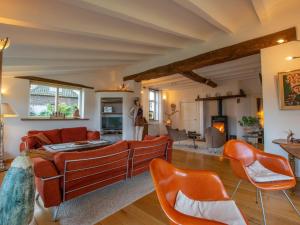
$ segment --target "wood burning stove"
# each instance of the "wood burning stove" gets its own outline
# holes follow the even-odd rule
[[[222,114],[222,99],[219,99],[218,102],[218,115],[214,116],[211,117],[211,126],[216,128],[217,129],[221,132],[226,134],[226,140],[228,140],[228,117],[223,115]]]

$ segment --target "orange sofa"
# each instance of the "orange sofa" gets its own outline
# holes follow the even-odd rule
[[[35,178],[37,190],[43,200],[45,207],[59,206],[63,202],[69,200],[113,183],[125,180],[143,172],[149,170],[149,164],[153,158],[161,158],[170,161],[172,156],[172,142],[168,136],[154,137],[147,136],[145,141],[121,141],[115,144],[95,150],[76,152],[65,152],[55,153],[53,161],[40,158],[33,158],[34,166]]]
[[[22,141],[20,145],[20,151],[26,150],[25,149],[25,143],[27,143],[29,149],[36,149],[40,148],[44,144],[54,144],[71,142],[78,141],[92,140],[96,140],[100,139],[100,133],[97,131],[88,131],[86,127],[76,127],[74,128],[69,128],[57,129],[41,131],[37,130],[28,131],[27,136],[22,137]],[[42,143],[42,141],[35,135],[42,133],[47,139],[51,143]]]

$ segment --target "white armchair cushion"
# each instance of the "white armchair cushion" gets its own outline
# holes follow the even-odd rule
[[[177,194],[175,205],[174,209],[184,214],[195,217],[221,222],[230,225],[247,225],[240,211],[233,200],[211,201],[201,201],[193,200],[189,198],[180,191]]]
[[[257,160],[247,167],[246,168],[248,174],[251,178],[253,180],[256,182],[260,182],[260,183],[264,182],[281,181],[285,180],[289,180],[293,179],[293,177],[287,176],[282,174],[276,173],[263,166],[258,160]]]

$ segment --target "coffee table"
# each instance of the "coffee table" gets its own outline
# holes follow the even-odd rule
[[[79,151],[81,151],[99,148],[100,147],[104,147],[113,144],[113,142],[112,141],[104,140],[95,140],[91,141],[87,141],[89,142],[85,144],[77,144],[74,142],[57,144],[45,145],[41,147],[48,152],[56,153],[59,152]]]

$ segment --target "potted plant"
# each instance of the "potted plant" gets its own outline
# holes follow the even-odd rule
[[[244,128],[244,132],[249,134],[250,133],[254,133],[259,131],[259,119],[255,117],[251,116],[243,116],[241,120],[237,122],[241,125],[240,126]]]

